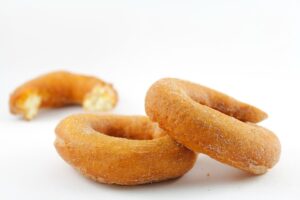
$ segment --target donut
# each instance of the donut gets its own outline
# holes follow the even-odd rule
[[[31,120],[37,113],[39,108],[51,108],[74,104],[82,104],[85,109],[91,111],[107,111],[112,109],[117,104],[117,93],[111,85],[95,77],[76,74],[64,71],[58,71],[50,73],[38,77],[32,80],[27,82],[16,89],[10,96],[10,110],[12,114],[18,114],[22,115],[24,119]]]
[[[156,182],[175,178],[181,176],[191,169],[195,162],[197,155],[192,151],[174,141],[171,137],[158,127],[157,123],[153,123],[146,116],[126,116],[108,115],[80,114],[68,117],[60,122],[56,129],[56,135],[55,146],[57,151],[64,160],[84,175],[98,182],[110,184],[127,185],[135,185]]]
[[[145,109],[147,114],[152,121],[159,123],[160,128],[164,129],[173,139],[194,151],[203,153],[221,162],[232,166],[253,174],[262,174],[275,165],[279,160],[281,148],[280,143],[276,135],[269,130],[254,124],[266,118],[267,114],[255,107],[239,101],[231,97],[219,92],[203,86],[187,81],[171,78],[165,78],[154,83],[147,92],[145,102]]]

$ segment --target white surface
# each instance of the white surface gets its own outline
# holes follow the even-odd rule
[[[300,155],[299,117],[300,33],[300,1],[207,1],[203,4],[198,1],[150,1],[146,4],[141,1],[68,1],[23,1],[1,0],[0,5],[0,78],[1,82],[0,105],[0,199],[163,199],[197,199],[205,197],[212,199],[299,199],[300,193],[299,175]],[[133,187],[109,186],[92,182],[77,173],[60,158],[53,147],[54,129],[59,120],[72,113],[82,112],[81,107],[69,107],[64,109],[43,111],[30,123],[9,114],[8,107],[9,94],[16,86],[35,76],[56,69],[63,69],[96,75],[115,84],[120,94],[120,101],[113,113],[122,114],[144,114],[144,96],[150,84],[161,77],[170,76],[191,80],[222,91],[261,108],[269,113],[269,118],[261,124],[277,133],[282,143],[282,155],[279,163],[267,175],[256,177],[250,177],[242,172],[200,155],[196,166],[185,176],[176,180],[156,184]]]

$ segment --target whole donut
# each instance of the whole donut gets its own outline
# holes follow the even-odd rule
[[[262,174],[275,165],[279,159],[280,155],[280,143],[277,137],[271,131],[249,122],[259,122],[268,116],[264,112],[250,105],[238,101],[226,95],[203,86],[186,81],[172,78],[166,78],[158,81],[151,86],[147,93],[145,105],[146,113],[152,121],[158,122],[160,127],[164,129],[173,139],[194,151],[204,153],[217,160],[248,172],[255,174]]]
[[[88,114],[81,114],[68,117],[59,123],[56,129],[56,136],[55,147],[63,159],[83,174],[88,177],[99,182],[111,184],[128,185],[135,185],[156,182],[175,178],[181,176],[191,169],[196,159],[196,154],[182,145],[177,143],[166,134],[157,124],[150,121],[147,117],[137,116],[96,115]]]
[[[16,89],[10,96],[10,111],[14,114],[21,114],[25,119],[30,120],[37,114],[39,108],[59,107],[72,104],[82,104],[86,110],[97,111],[106,111],[111,109],[117,104],[117,93],[111,85],[95,77],[76,74],[63,71],[58,71],[43,75],[25,83]]]

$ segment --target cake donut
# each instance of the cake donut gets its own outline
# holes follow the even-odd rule
[[[194,151],[203,153],[221,162],[235,167],[253,174],[262,174],[275,165],[279,160],[281,148],[280,143],[276,135],[269,130],[254,124],[266,118],[267,114],[255,107],[239,101],[231,97],[206,87],[187,81],[171,78],[165,78],[154,83],[147,92],[145,103],[145,109],[147,114],[152,121],[159,123],[160,128],[164,129],[173,139]]]
[[[117,93],[110,83],[109,84],[95,77],[71,73],[64,71],[58,71],[43,75],[27,82],[16,89],[10,96],[10,113],[22,115],[24,119],[31,120],[37,113],[39,108],[47,108],[60,107],[72,104],[82,104],[85,109],[91,111],[107,111],[112,109],[117,104]]]
[[[81,114],[68,117],[60,122],[56,129],[56,135],[55,146],[57,151],[64,160],[84,175],[94,180],[102,183],[124,185],[135,185],[156,182],[175,178],[181,176],[191,169],[195,162],[197,155],[192,151],[174,141],[166,132],[159,128],[157,124],[150,121],[147,117],[141,116],[127,116],[105,115]]]

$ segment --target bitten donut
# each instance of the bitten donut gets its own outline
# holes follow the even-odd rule
[[[156,182],[174,178],[181,176],[191,169],[196,159],[196,154],[182,145],[177,143],[166,134],[157,124],[150,121],[147,117],[137,116],[94,115],[90,114],[72,115],[64,120],[56,127],[56,136],[55,147],[63,159],[84,175],[96,181],[109,184],[130,185],[135,185]]]
[[[280,143],[277,137],[270,131],[257,125],[250,123],[260,121],[267,117],[265,113],[257,108],[241,102],[221,93],[203,86],[186,81],[171,78],[167,78],[158,81],[151,86],[147,93],[145,105],[146,113],[152,121],[158,122],[160,127],[164,129],[173,139],[194,151],[204,153],[217,160],[248,172],[255,174],[262,174],[275,165],[279,159],[280,155]]]
[[[40,76],[18,87],[10,96],[10,109],[11,113],[21,115],[28,120],[32,119],[37,113],[39,108],[45,108],[60,107],[71,104],[82,104],[86,110],[95,111],[106,111],[111,109],[117,104],[117,93],[111,85],[95,77],[76,74],[63,71],[57,71]]]

